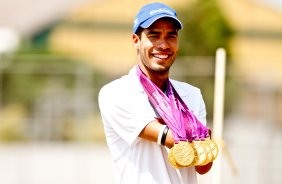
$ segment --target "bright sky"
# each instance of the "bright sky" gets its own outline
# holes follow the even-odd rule
[[[255,1],[260,2],[268,6],[270,6],[276,9],[281,11],[282,13],[282,0],[252,0]]]

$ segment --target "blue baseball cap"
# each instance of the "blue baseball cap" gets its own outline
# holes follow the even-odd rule
[[[178,25],[180,30],[183,27],[181,22],[177,17],[176,11],[168,6],[164,4],[157,2],[154,3],[151,3],[146,5],[142,7],[136,16],[134,21],[133,32],[134,33],[136,33],[139,27],[146,28],[150,27],[155,21],[159,19],[165,17],[173,18]]]

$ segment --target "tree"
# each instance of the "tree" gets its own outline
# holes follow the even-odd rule
[[[217,0],[195,0],[192,4],[177,11],[179,17],[183,24],[184,28],[179,35],[179,56],[207,56],[206,60],[211,60],[211,56],[214,58],[215,53],[218,48],[222,47],[226,49],[227,55],[231,55],[229,48],[229,42],[234,32],[222,13],[217,3]],[[214,71],[213,64],[209,65],[199,63],[201,61],[196,61],[192,59],[188,60],[184,58],[184,62],[178,62],[182,68],[186,66],[186,72],[191,74],[184,78],[184,80],[198,87],[202,90],[203,96],[206,103],[208,115],[208,119],[212,119],[214,90],[214,78],[213,74],[203,75],[205,76],[198,75],[194,76],[190,73],[195,73],[195,68],[201,68],[203,65],[207,67],[211,72]],[[231,97],[235,92],[235,84],[233,79],[229,76],[226,77],[225,107],[227,114],[232,106]],[[227,76],[228,74],[228,69],[230,66],[230,62],[227,62]]]
[[[183,9],[178,11],[184,27],[180,35],[180,50],[179,55],[186,56],[186,55],[193,56],[213,56],[217,48],[224,47],[229,53],[228,44],[229,40],[233,33],[232,29],[221,12],[219,8],[216,0],[197,0],[189,6]]]

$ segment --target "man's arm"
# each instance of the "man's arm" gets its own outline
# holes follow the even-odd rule
[[[155,120],[146,125],[144,129],[143,129],[139,135],[139,137],[140,137],[147,140],[152,141],[157,143],[158,135],[160,130],[162,126],[162,124],[157,120]],[[169,130],[166,137],[165,142],[165,146],[169,148],[172,148],[174,144],[174,140],[173,135],[171,131],[172,130]]]
[[[162,125],[159,121],[155,120],[146,125],[139,135],[139,137],[150,141],[157,142],[159,132],[162,126]],[[198,173],[202,175],[202,174],[206,174],[211,168],[213,163],[211,162],[203,166],[195,166],[195,168],[197,172]],[[174,139],[171,130],[169,130],[165,142],[165,146],[169,148],[172,148],[174,145]]]

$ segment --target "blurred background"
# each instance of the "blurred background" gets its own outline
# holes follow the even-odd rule
[[[135,51],[131,40],[133,19],[138,10],[145,4],[154,1],[108,0],[50,0],[46,1],[26,0],[0,0],[0,184],[92,184],[96,183],[109,184],[114,182],[111,159],[106,144],[97,101],[98,92],[104,84],[127,73],[130,68],[136,64]],[[262,184],[267,183],[278,184],[282,183],[282,69],[282,2],[278,0],[180,0],[174,1],[160,0],[176,9],[185,27],[180,33],[180,49],[179,56],[172,69],[172,78],[188,82],[201,88],[208,111],[208,125],[211,129],[213,124],[214,66],[216,49],[220,47],[225,48],[227,52],[225,95],[225,116],[223,134],[225,145],[223,153],[221,180],[221,184]],[[211,175],[199,176],[199,183],[210,183]]]

